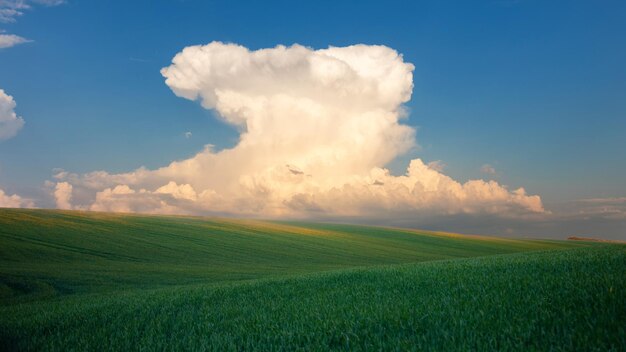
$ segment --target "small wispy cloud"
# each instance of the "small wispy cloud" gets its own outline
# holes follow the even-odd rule
[[[609,197],[607,198],[593,198],[573,200],[560,205],[559,213],[568,215],[572,217],[581,218],[614,219],[626,220],[626,197]]]
[[[8,48],[21,44],[29,42],[31,42],[31,40],[22,37],[17,35],[11,34],[0,34],[0,49]]]
[[[439,160],[435,160],[428,163],[427,165],[429,168],[434,170],[438,172],[442,172],[445,168],[447,166],[443,161]]]
[[[47,6],[57,6],[63,4],[67,3],[66,2],[65,0],[34,0],[31,2],[35,3],[40,4]]]
[[[185,139],[186,137],[188,139],[192,137],[192,132],[188,131],[184,133]]]
[[[65,3],[65,0],[0,0],[0,22],[5,23],[12,23],[16,22],[17,18],[24,15],[24,11],[32,9],[34,5],[42,5],[50,7],[53,6],[57,6]]]
[[[592,198],[578,200],[581,202],[588,203],[593,203],[614,204],[626,204],[626,197],[611,197],[607,198]]]
[[[34,5],[41,5],[50,7],[60,5],[66,2],[63,0],[0,0],[0,23],[12,23],[16,22],[18,17],[22,16],[26,10],[32,9]],[[0,29],[0,49],[9,48],[23,43],[32,42],[32,40],[13,34],[5,34],[5,31]]]
[[[488,164],[485,164],[481,166],[480,171],[485,174],[494,176],[498,174],[497,173],[495,169],[492,165]]]

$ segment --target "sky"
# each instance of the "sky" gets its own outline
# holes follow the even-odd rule
[[[573,235],[626,240],[626,4],[622,1],[327,1],[304,2],[272,1],[30,1],[0,0],[0,206],[318,220],[400,226],[495,235],[561,238]]]

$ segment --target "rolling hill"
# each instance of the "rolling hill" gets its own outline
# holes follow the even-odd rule
[[[120,350],[160,349],[209,350],[329,350],[366,350],[535,349],[550,346],[604,350],[625,348],[626,304],[626,246],[598,243],[495,238],[399,229],[347,225],[294,223],[190,217],[156,216],[65,211],[0,209],[0,344],[4,349],[85,350],[101,349]]]

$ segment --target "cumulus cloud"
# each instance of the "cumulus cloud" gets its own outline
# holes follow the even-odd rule
[[[67,182],[58,182],[55,186],[54,195],[56,203],[57,208],[62,209],[72,209],[71,201],[72,195],[73,186]]]
[[[34,207],[34,203],[32,200],[23,198],[16,194],[10,195],[6,194],[4,190],[0,189],[0,208],[30,208]]]
[[[0,49],[13,47],[13,46],[24,43],[30,42],[31,41],[27,39],[16,35],[10,34],[4,34],[0,33]]]
[[[95,201],[87,209],[94,211],[129,212],[145,212],[159,214],[180,214],[189,213],[188,209],[193,207],[192,202],[187,202],[187,207],[181,206],[177,206],[181,199],[186,200],[188,196],[195,200],[195,191],[188,185],[182,185],[180,188],[175,182],[171,182],[152,192],[141,188],[138,192],[126,185],[120,185],[97,192]]]
[[[17,134],[24,124],[24,120],[16,114],[14,110],[16,106],[16,104],[12,96],[6,94],[4,90],[0,89],[0,140],[11,138]]]
[[[215,110],[219,117],[240,131],[240,142],[233,148],[216,151],[210,145],[189,159],[177,161],[156,170],[141,168],[128,173],[116,174],[100,171],[80,175],[63,171],[54,176],[58,182],[74,186],[73,201],[77,206],[94,210],[192,214],[224,214],[272,217],[375,217],[387,214],[412,217],[416,214],[497,214],[501,216],[521,216],[544,212],[540,197],[528,194],[521,188],[512,191],[494,181],[472,180],[461,184],[442,173],[443,163],[426,164],[419,159],[411,161],[404,175],[394,176],[383,166],[415,146],[415,130],[401,122],[408,115],[402,105],[411,99],[413,84],[412,67],[396,50],[383,46],[357,45],[316,50],[298,45],[277,47],[252,51],[240,45],[213,42],[207,45],[188,47],[174,57],[171,65],[161,70],[166,83],[177,96],[200,102],[204,108]]]

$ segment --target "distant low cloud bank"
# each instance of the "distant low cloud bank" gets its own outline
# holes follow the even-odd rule
[[[494,181],[472,180],[462,184],[443,174],[443,162],[426,164],[420,159],[412,160],[403,176],[394,176],[383,166],[415,146],[415,130],[401,122],[407,115],[402,105],[411,99],[413,65],[404,61],[402,55],[386,46],[357,45],[316,50],[299,45],[277,47],[252,51],[240,45],[214,42],[207,45],[188,47],[174,57],[171,65],[160,70],[166,83],[177,96],[199,102],[204,108],[215,110],[222,119],[240,130],[240,141],[234,148],[215,151],[210,145],[191,158],[174,162],[156,170],[141,168],[127,173],[113,174],[101,170],[81,175],[63,171],[55,174],[56,184],[51,186],[58,207],[111,211],[190,214],[222,214],[284,218],[383,217],[387,218],[434,214],[490,214],[500,217],[524,217],[545,213],[540,196],[527,194],[523,188],[510,190]]]
[[[0,208],[30,208],[34,207],[34,203],[31,199],[26,199],[16,194],[11,195],[7,194],[4,190],[0,189]]]

